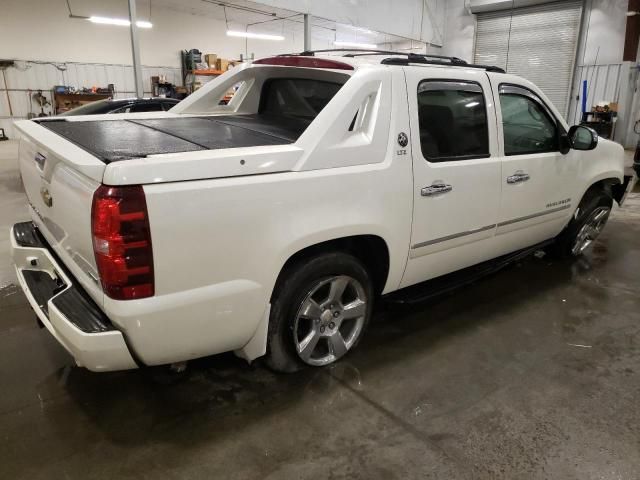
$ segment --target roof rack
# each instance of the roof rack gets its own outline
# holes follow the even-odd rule
[[[422,54],[372,49],[364,49],[347,48],[343,49],[326,49],[305,51],[295,54],[284,54],[279,56],[288,56],[292,55],[307,56],[315,56],[316,53],[339,52],[348,52],[341,56],[351,58],[360,56],[381,55],[396,55],[382,60],[380,64],[393,65],[402,65],[417,64],[440,65],[483,69],[487,71],[501,73],[507,73],[501,68],[496,66],[473,64],[469,64],[464,60],[457,57],[437,55],[435,54]],[[396,58],[398,56],[407,58]]]
[[[446,57],[428,54],[420,54],[408,53],[406,59],[394,57],[386,58],[381,61],[381,64],[394,65],[422,64],[451,66],[483,69],[490,72],[502,73],[506,73],[504,69],[496,66],[476,64],[470,64],[456,57]]]

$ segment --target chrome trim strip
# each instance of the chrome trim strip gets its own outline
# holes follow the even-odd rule
[[[570,204],[525,216],[491,225],[486,226],[476,229],[457,233],[412,245],[411,249],[416,249],[461,237],[478,233],[492,229],[492,228],[504,226],[516,223],[534,218],[545,215],[558,212],[572,207]]]
[[[497,226],[499,227],[508,225],[527,220],[541,216],[561,211],[572,207],[570,204],[563,206],[541,212],[536,213],[521,217],[506,221],[498,223]]]
[[[481,227],[477,229],[461,232],[449,235],[431,240],[419,243],[412,246],[411,249],[416,249],[431,245],[445,241],[450,240],[461,237],[478,233],[492,229],[496,227],[496,223],[488,226]]]

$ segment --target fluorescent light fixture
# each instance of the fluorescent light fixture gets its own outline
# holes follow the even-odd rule
[[[334,45],[340,47],[358,48],[369,49],[377,49],[377,45],[375,44],[362,43],[354,42],[334,41]]]
[[[285,40],[285,37],[280,35],[275,35],[255,33],[238,31],[227,30],[227,36],[248,38],[257,39],[269,40],[280,41]]]
[[[87,19],[92,23],[125,26],[130,26],[130,21],[126,19],[111,18],[107,17],[92,16]],[[140,28],[152,28],[152,24],[146,21],[142,21],[138,20],[140,21],[136,21],[136,25]]]

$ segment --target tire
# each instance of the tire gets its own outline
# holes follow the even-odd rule
[[[268,367],[279,372],[295,372],[307,366],[322,366],[332,364],[357,346],[369,322],[372,313],[374,293],[371,279],[366,269],[355,257],[341,252],[321,254],[298,262],[287,268],[280,276],[272,297],[267,350],[265,361]]]
[[[591,189],[586,192],[577,209],[576,212],[564,230],[556,237],[553,244],[550,248],[550,253],[557,258],[571,258],[580,256],[593,242],[604,227],[609,216],[613,201],[610,195],[605,191],[601,189]]]

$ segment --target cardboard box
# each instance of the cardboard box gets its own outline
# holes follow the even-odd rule
[[[210,69],[214,69],[216,68],[217,60],[218,59],[217,54],[205,54],[204,59],[205,57],[205,61]]]
[[[217,59],[216,68],[218,70],[224,71],[228,70],[229,66],[229,61],[226,59],[219,58]]]

